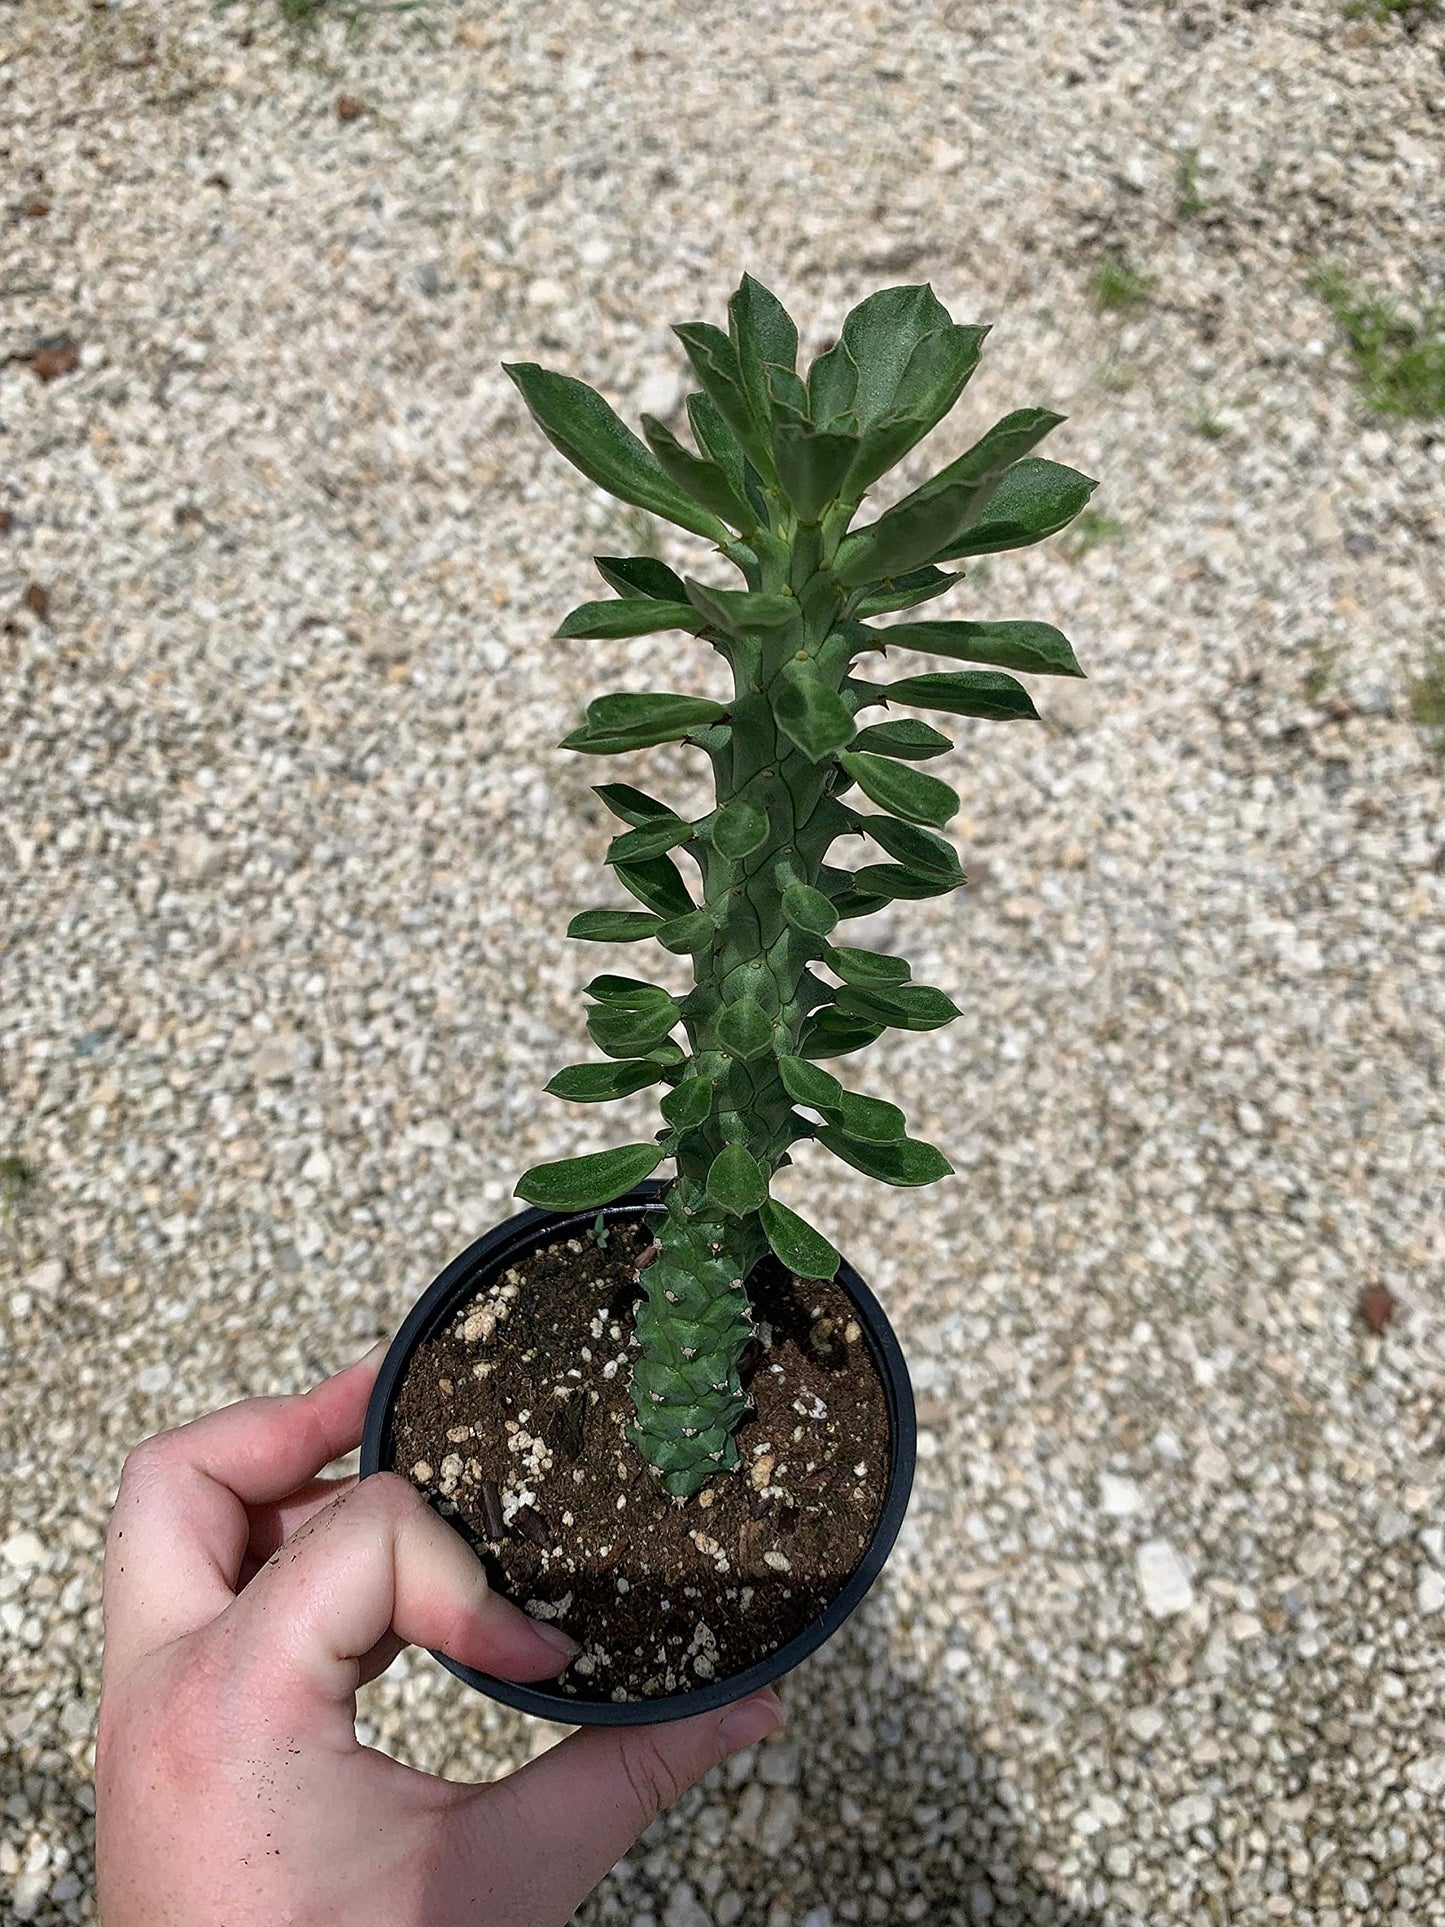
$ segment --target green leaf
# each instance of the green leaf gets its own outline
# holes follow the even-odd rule
[[[639,862],[614,865],[614,873],[627,890],[650,910],[662,918],[669,919],[693,914],[696,907],[678,870],[669,857],[661,856]]]
[[[738,799],[725,805],[714,818],[709,835],[713,844],[720,854],[732,860],[740,860],[766,843],[770,834],[769,820],[765,811],[746,800]]]
[[[942,561],[1006,551],[1039,542],[1065,527],[1086,506],[1098,482],[1069,468],[1040,458],[1018,462],[1006,472],[990,499],[985,513],[969,524],[960,536],[944,544],[932,559]]]
[[[615,1058],[641,1058],[664,1042],[681,1016],[676,1006],[669,997],[664,1006],[648,1005],[637,1009],[611,1003],[597,1004],[588,1010],[586,1018],[587,1030],[594,1043],[609,1056]]]
[[[753,530],[756,519],[745,499],[736,491],[728,474],[719,464],[688,449],[665,425],[647,414],[641,418],[647,441],[662,468],[677,485],[704,507],[741,532]]]
[[[867,527],[848,536],[839,547],[834,568],[836,579],[846,587],[860,587],[880,577],[893,577],[927,562],[939,562],[959,552],[949,547],[987,505],[1007,468],[1064,419],[1050,410],[1018,410],[1001,420],[974,446]]]
[[[800,616],[799,604],[791,595],[715,589],[688,578],[684,585],[689,600],[708,625],[732,633],[775,629],[793,621]]]
[[[917,873],[956,885],[965,881],[957,853],[951,844],[927,830],[892,818],[867,815],[856,817],[857,825],[889,854]]]
[[[613,838],[609,844],[604,859],[609,864],[637,862],[663,854],[689,840],[694,834],[693,826],[681,818],[667,817],[655,819]]]
[[[665,1120],[676,1130],[688,1130],[700,1126],[710,1116],[714,1095],[714,1085],[710,1080],[700,1077],[689,1077],[660,1099],[659,1107]]]
[[[1038,713],[1026,689],[1015,678],[1000,671],[983,670],[917,675],[886,686],[888,701],[992,720],[1038,719]]]
[[[652,1142],[628,1144],[606,1151],[532,1167],[518,1182],[514,1193],[531,1204],[554,1211],[572,1211],[599,1208],[634,1188],[655,1170],[665,1155],[660,1145]]]
[[[882,583],[877,590],[863,597],[857,606],[857,616],[868,617],[910,608],[938,596],[962,578],[961,574],[944,572],[929,564]],[[890,640],[893,631],[880,632],[880,641]]]
[[[662,561],[652,556],[631,558],[609,557],[593,557],[594,564],[606,582],[622,596],[627,597],[638,594],[662,601],[683,604],[686,600],[682,579]]]
[[[887,893],[873,894],[860,890],[851,890],[835,898],[835,908],[841,921],[857,918],[866,918],[883,909],[891,899]]]
[[[929,335],[953,325],[949,313],[926,284],[879,289],[850,311],[843,324],[842,338],[859,372],[853,406],[861,424],[866,428],[890,411],[905,370],[919,343]]]
[[[894,1143],[906,1137],[906,1120],[900,1108],[885,1101],[844,1090],[835,1111],[836,1125],[851,1138],[864,1143]]]
[[[688,913],[670,918],[654,931],[656,939],[669,952],[681,955],[695,954],[707,948],[715,937],[717,927],[712,915],[704,910],[694,910]]]
[[[756,1001],[750,998],[743,998],[726,1006],[718,1014],[715,1028],[718,1041],[730,1055],[745,1060],[753,1059],[772,1049],[776,1033],[773,1021]]]
[[[767,1199],[760,1207],[761,1222],[771,1248],[784,1267],[803,1278],[825,1280],[834,1276],[841,1261],[838,1253],[828,1240],[799,1216],[775,1199]]]
[[[570,1102],[585,1103],[612,1101],[629,1095],[658,1081],[662,1074],[662,1066],[644,1059],[631,1059],[569,1066],[559,1071],[544,1088],[548,1093]]]
[[[624,822],[634,826],[641,826],[662,818],[673,820],[676,815],[669,806],[626,784],[594,785],[594,792],[614,815]]]
[[[853,713],[841,695],[820,679],[812,666],[794,662],[787,665],[771,689],[773,712],[781,732],[816,763],[845,747],[854,739],[855,725]]]
[[[642,441],[625,425],[601,395],[582,382],[531,363],[503,365],[545,435],[570,462],[595,482],[619,498],[661,516],[715,542],[727,540],[727,530],[717,517],[701,509],[668,477]]]
[[[563,740],[562,746],[592,753],[617,753],[685,739],[691,731],[726,718],[724,706],[705,698],[673,693],[648,692],[616,694],[595,699],[588,707],[586,725]]]
[[[881,988],[905,983],[911,978],[911,967],[905,959],[854,947],[832,946],[825,954],[824,961],[845,983],[868,988]]]
[[[836,992],[836,1007],[850,1016],[910,1031],[927,1031],[942,1027],[962,1014],[946,993],[929,986],[907,983],[888,990],[870,989],[846,985]]]
[[[745,273],[729,304],[729,331],[742,383],[754,421],[761,430],[769,426],[768,390],[766,370],[770,364],[789,370],[795,369],[798,346],[798,331],[790,316],[772,293],[753,277]]]
[[[879,903],[900,899],[909,900],[924,900],[947,894],[965,883],[961,873],[954,879],[942,878],[935,874],[922,874],[901,864],[875,864],[862,866],[855,875],[854,881],[857,895],[868,897]],[[843,911],[840,903],[840,914],[867,914],[858,910]]]
[[[612,1003],[626,1008],[639,1009],[654,1005],[675,1004],[672,995],[663,987],[649,982],[620,975],[604,973],[592,979],[584,988],[584,994],[599,1001]]]
[[[857,436],[844,432],[815,428],[808,424],[779,422],[773,432],[773,449],[780,485],[803,523],[817,524],[825,509],[839,497],[844,478],[849,472],[858,450]]]
[[[924,622],[896,625],[874,632],[878,641],[887,647],[902,647],[972,662],[986,663],[1027,673],[1081,677],[1083,673],[1077,662],[1070,642],[1059,630],[1045,623],[1028,621],[971,622],[957,621]]]
[[[654,915],[624,910],[594,910],[580,913],[571,919],[566,934],[570,938],[601,942],[629,942],[642,940],[654,935],[662,920]]]
[[[871,800],[892,814],[909,821],[941,827],[958,811],[959,799],[950,787],[936,778],[876,755],[845,752],[839,758],[840,764]]]
[[[731,1215],[741,1218],[758,1210],[768,1196],[768,1178],[757,1161],[743,1145],[733,1144],[725,1147],[713,1160],[707,1174],[706,1187],[709,1197]]]
[[[837,1106],[843,1094],[843,1088],[836,1078],[800,1057],[783,1054],[778,1061],[779,1073],[785,1089],[793,1100],[814,1109],[827,1112]]]
[[[695,611],[685,602],[665,602],[646,596],[633,596],[611,601],[596,601],[583,604],[569,613],[555,632],[556,639],[622,639],[679,628],[695,635],[702,626]]]
[[[893,466],[950,412],[977,366],[988,327],[949,325],[919,339],[901,376],[887,413],[876,418],[864,432],[860,453],[847,478],[847,499],[856,502],[871,483]]]
[[[687,396],[685,406],[698,448],[727,474],[735,490],[743,499],[747,500],[746,478],[747,466],[741,445],[712,400],[706,394],[697,393]]]
[[[868,726],[857,733],[852,745],[854,750],[910,761],[925,760],[943,753],[954,746],[950,739],[930,726],[913,719],[901,719],[887,723]]]
[[[676,325],[673,331],[682,343],[699,382],[747,454],[767,476],[773,474],[768,437],[754,415],[736,351],[729,336],[711,324],[701,322]]]
[[[824,1129],[817,1134],[818,1140],[843,1161],[868,1175],[895,1186],[914,1187],[928,1184],[952,1173],[952,1167],[937,1148],[922,1141],[905,1138],[893,1143],[879,1144],[857,1140],[838,1129]]]
[[[808,373],[808,413],[812,422],[824,426],[846,416],[853,416],[858,384],[858,369],[846,342],[840,339],[829,349],[815,358]]]
[[[837,913],[832,904],[820,891],[799,882],[787,884],[782,894],[781,905],[784,917],[791,926],[811,935],[827,936],[837,924]]]
[[[771,364],[766,370],[769,394],[769,412],[775,426],[783,421],[805,426],[809,421],[809,398],[806,386],[793,370]]]
[[[824,1059],[842,1056],[866,1047],[880,1036],[885,1026],[853,1018],[831,1007],[815,1013],[804,1028],[799,1046],[799,1055],[808,1059]]]

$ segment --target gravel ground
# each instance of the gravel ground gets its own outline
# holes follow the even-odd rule
[[[188,7],[19,4],[0,10],[5,186],[0,595],[4,864],[3,1151],[34,1170],[5,1209],[0,1504],[0,1916],[88,1921],[100,1537],[123,1454],[139,1436],[238,1395],[301,1386],[385,1332],[458,1244],[500,1216],[523,1164],[604,1142],[612,1121],[538,1095],[583,1036],[576,991],[599,957],[559,941],[567,914],[595,900],[606,829],[583,763],[552,748],[587,696],[612,685],[707,687],[711,666],[679,639],[555,645],[548,625],[595,587],[586,559],[637,534],[526,427],[498,358],[532,356],[583,372],[629,408],[670,413],[682,389],[665,322],[717,313],[743,265],[779,288],[820,340],[864,291],[927,277],[960,318],[998,324],[949,450],[1010,406],[1049,402],[1071,416],[1050,448],[1105,480],[1091,536],[980,567],[955,611],[1058,620],[1093,677],[1038,690],[1043,729],[962,727],[958,837],[975,887],[945,904],[900,907],[892,936],[970,1011],[950,1032],[880,1044],[864,1074],[955,1156],[957,1180],[915,1196],[806,1160],[810,1208],[881,1290],[913,1362],[925,1422],[915,1506],[885,1583],[791,1686],[792,1736],[741,1759],[659,1823],[578,1917],[635,1927],[841,1927],[841,1923],[1431,1922],[1445,1919],[1445,1511],[1442,771],[1406,700],[1440,632],[1445,438],[1367,413],[1309,275],[1327,259],[1402,293],[1441,277],[1445,22],[1376,25],[1318,4],[741,5],[711,14],[608,0],[449,5],[296,35],[268,0]],[[462,1776],[499,1773],[557,1736],[476,1699],[416,1655],[366,1695],[366,1727],[403,1757]],[[1111,251],[1154,278],[1153,300],[1122,314],[1091,305],[1090,278]],[[1355,1310],[1379,1285],[1399,1302],[1383,1338]]]

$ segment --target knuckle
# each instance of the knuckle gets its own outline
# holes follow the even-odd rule
[[[676,1803],[686,1789],[687,1784],[654,1737],[644,1730],[635,1730],[624,1737],[621,1756],[624,1774],[636,1804],[638,1816],[643,1827]]]
[[[425,1508],[425,1501],[415,1487],[405,1478],[395,1473],[381,1472],[360,1480],[337,1504],[351,1510],[360,1510],[393,1522],[402,1520]]]

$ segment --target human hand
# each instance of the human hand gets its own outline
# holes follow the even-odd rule
[[[539,1680],[557,1675],[574,1648],[492,1591],[472,1550],[401,1477],[322,1481],[320,1470],[358,1443],[380,1349],[303,1396],[248,1400],[146,1441],[127,1459],[110,1531],[105,1564],[105,1647],[96,1767],[98,1892],[106,1927],[494,1927],[558,1927],[656,1816],[721,1760],[775,1731],[783,1716],[771,1691],[687,1721],[648,1727],[582,1729],[508,1779],[479,1787],[440,1781],[361,1745],[355,1734],[356,1691],[413,1641],[509,1680]]]

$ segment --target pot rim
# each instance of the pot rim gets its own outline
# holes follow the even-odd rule
[[[916,1418],[913,1394],[904,1355],[881,1304],[845,1259],[834,1281],[851,1300],[885,1394],[890,1432],[890,1469],[878,1522],[861,1560],[833,1600],[802,1632],[744,1671],[690,1690],[646,1700],[586,1701],[543,1686],[512,1682],[464,1665],[437,1651],[432,1656],[463,1683],[519,1711],[574,1727],[657,1724],[723,1708],[776,1681],[831,1638],[862,1601],[880,1575],[901,1529],[912,1487],[916,1456]],[[652,1179],[602,1209],[560,1214],[530,1207],[492,1228],[452,1259],[408,1313],[386,1353],[368,1405],[361,1448],[360,1476],[390,1469],[390,1422],[395,1396],[414,1350],[440,1327],[464,1295],[475,1291],[483,1273],[495,1273],[546,1238],[592,1228],[599,1218],[630,1219],[658,1201],[667,1186]]]

